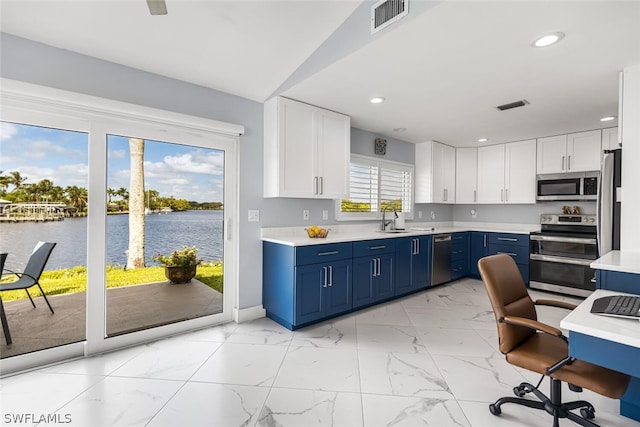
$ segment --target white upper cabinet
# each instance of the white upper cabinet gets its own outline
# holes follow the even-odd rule
[[[331,199],[345,198],[348,194],[350,145],[350,117],[286,98],[276,97],[266,102],[264,108],[264,197],[320,198]]]
[[[478,149],[474,147],[456,148],[456,192],[456,204],[472,204],[477,202],[477,179],[478,157]]]
[[[536,203],[536,140],[529,140],[505,144],[505,203],[521,204]]]
[[[455,190],[456,158],[455,148],[433,141],[422,142],[415,145],[415,169],[416,183],[415,187],[416,199],[416,203],[437,203],[454,204],[456,199]]]
[[[596,130],[592,131],[582,132],[537,139],[537,174],[559,173],[593,171],[600,169],[601,147],[601,130]]]
[[[602,129],[602,150],[612,150],[620,148],[618,131],[618,127]]]
[[[500,144],[496,145],[478,147],[478,194],[477,199],[479,203],[493,204],[500,203],[504,203],[504,197],[505,145]]]
[[[511,143],[488,146],[478,148],[478,203],[492,204],[511,203],[516,204],[535,203],[536,157],[536,140],[528,140]]]

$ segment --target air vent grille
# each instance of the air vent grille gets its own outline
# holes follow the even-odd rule
[[[372,6],[371,13],[371,35],[379,31],[408,14],[408,0],[381,0]]]
[[[525,99],[497,106],[496,108],[502,111],[511,109],[525,106],[526,105],[530,103]]]

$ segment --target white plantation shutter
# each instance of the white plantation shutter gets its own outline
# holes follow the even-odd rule
[[[380,201],[381,205],[385,205],[390,204],[395,207],[397,211],[407,212],[411,212],[412,208],[411,185],[412,177],[411,171],[396,165],[392,167],[382,165],[380,171]]]
[[[409,214],[408,218],[412,216],[413,202],[413,165],[379,160],[357,155],[352,155],[350,166],[350,176],[349,195],[348,199],[341,200],[337,206],[336,213],[338,219],[374,219],[379,218],[381,209],[388,204],[392,205],[398,210]]]

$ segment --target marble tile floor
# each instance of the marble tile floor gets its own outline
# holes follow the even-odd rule
[[[32,418],[56,415],[55,422],[71,426],[296,426],[304,427],[321,426],[369,427],[382,426],[552,426],[551,417],[540,411],[513,405],[504,405],[501,417],[489,414],[488,403],[510,394],[513,387],[523,381],[537,382],[538,376],[507,364],[497,349],[497,337],[491,309],[481,281],[465,279],[292,332],[265,318],[242,324],[226,324],[99,356],[67,362],[4,378],[0,382],[0,400],[3,425],[36,425],[36,422],[18,423],[15,417],[31,414]],[[640,427],[639,423],[618,415],[618,402],[589,392],[573,393],[564,386],[564,398],[590,400],[596,408],[596,422],[603,426]],[[539,312],[540,320],[558,326],[566,311],[543,307]],[[543,293],[532,291],[533,298],[550,297]],[[574,425],[571,421],[561,420],[560,426]],[[542,391],[549,391],[546,379]],[[42,425],[55,424],[50,419]]]

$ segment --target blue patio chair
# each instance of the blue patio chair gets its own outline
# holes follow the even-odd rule
[[[8,270],[4,270],[10,273],[14,274],[18,276],[18,280],[14,282],[0,284],[0,292],[20,289],[24,289],[28,296],[34,308],[36,307],[34,302],[27,289],[33,286],[38,286],[39,290],[53,315],[54,311],[45,294],[39,282],[40,277],[52,251],[57,243],[38,242],[31,255],[23,272],[15,272]]]

